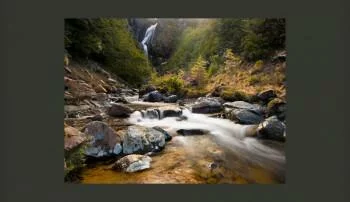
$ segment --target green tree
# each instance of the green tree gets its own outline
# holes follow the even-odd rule
[[[208,79],[208,74],[206,70],[206,61],[201,57],[203,56],[199,56],[197,60],[192,67],[190,71],[191,79],[195,80],[200,88],[204,86],[207,83]]]

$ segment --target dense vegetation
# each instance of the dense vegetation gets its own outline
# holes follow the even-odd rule
[[[240,91],[252,92],[265,87],[282,87],[285,81],[284,72],[284,67],[273,68],[269,67],[271,58],[276,52],[285,50],[285,19],[237,19],[148,19],[141,19],[137,18],[127,19],[113,19],[99,18],[97,19],[67,19],[65,30],[65,48],[73,58],[88,59],[97,61],[131,84],[151,84],[165,92],[178,94],[182,96],[193,97],[203,95],[217,87],[224,85],[226,90],[222,92],[223,96],[235,94],[244,94]],[[144,55],[139,43],[142,39],[147,28],[156,22],[158,23],[155,34],[149,45],[149,59]]]
[[[85,59],[87,58],[98,62],[109,68],[110,71],[116,74],[131,84],[143,84],[151,73],[151,68],[147,59],[140,48],[138,48],[138,43],[134,39],[131,33],[128,29],[128,24],[126,19],[115,19],[99,18],[97,19],[65,19],[65,48],[74,59]]]

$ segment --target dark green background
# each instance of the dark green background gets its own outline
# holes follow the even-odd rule
[[[327,4],[322,1],[244,1],[239,2],[218,0],[209,2],[182,0],[164,1],[128,0],[124,2],[114,1],[99,1],[89,2],[85,0],[74,1],[62,0],[53,2],[42,0],[23,1],[15,0],[8,0],[0,3],[2,27],[1,32],[1,74],[2,87],[1,100],[6,102],[2,105],[1,124],[1,169],[3,169],[1,181],[5,186],[1,191],[2,201],[45,201],[54,202],[85,201],[182,201],[246,201],[273,202],[346,201],[345,190],[349,168],[345,163],[345,153],[346,137],[345,112],[348,108],[345,95],[345,77],[349,75],[345,68],[346,59],[345,55],[346,29],[350,26],[345,11],[345,1],[334,0]],[[288,138],[287,147],[287,181],[285,185],[96,185],[68,185],[63,183],[63,67],[63,37],[64,17],[111,17],[119,17],[280,17],[287,17],[287,48],[288,52],[287,89],[288,110],[287,127]]]

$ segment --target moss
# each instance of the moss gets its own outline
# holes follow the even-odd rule
[[[186,95],[184,95],[188,98],[196,98],[206,96],[204,95],[208,94],[208,91],[207,91],[203,89],[198,89],[190,88],[186,90]]]
[[[226,101],[244,101],[249,102],[253,100],[253,95],[248,94],[243,91],[237,90],[225,90],[221,92],[220,97]]]
[[[65,156],[66,169],[65,167],[64,174],[64,178],[65,182],[72,182],[78,179],[79,177],[79,171],[83,168],[85,167],[85,157],[84,152],[86,148],[86,144],[82,144],[77,147],[69,151],[65,151],[64,158]]]

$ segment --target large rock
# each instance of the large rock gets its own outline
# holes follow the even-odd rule
[[[65,124],[64,133],[64,180],[67,181],[71,181],[75,179],[76,179],[76,175],[77,171],[84,167],[85,157],[83,153],[86,145],[86,140],[87,140],[83,133],[82,133],[78,130],[77,129],[72,127]]]
[[[127,106],[121,104],[115,103],[114,103],[110,106],[112,107],[109,107],[107,111],[108,115],[115,117],[128,117],[134,110],[131,108]]]
[[[196,102],[192,105],[192,112],[195,113],[204,113],[202,114],[209,113],[214,113],[222,111],[223,107],[222,106],[223,101],[221,98],[213,97],[200,97],[202,98],[198,98]]]
[[[144,154],[148,152],[158,151],[164,148],[165,144],[165,137],[163,133],[159,131],[152,128],[149,128],[141,126],[133,125],[135,126],[129,126],[126,133],[124,137],[123,146],[123,152],[124,154],[128,154],[135,153]]]
[[[75,128],[70,126],[66,126],[64,129],[64,149],[67,151],[69,151],[75,148],[81,144],[86,140],[86,138],[83,133],[79,131],[79,130]]]
[[[226,107],[225,112],[226,119],[227,118],[241,124],[258,124],[262,122],[264,120],[262,115],[260,114],[255,113],[252,111],[245,109],[227,109]]]
[[[157,91],[153,91],[143,96],[143,101],[150,102],[159,102],[164,100],[164,96],[161,93]]]
[[[85,152],[87,156],[97,157],[101,157],[117,155],[121,153],[122,149],[121,142],[121,138],[117,132],[115,131],[105,123],[100,121],[95,121],[88,123],[83,129],[83,130],[89,140],[88,146]]]
[[[274,116],[267,118],[265,121],[260,124],[257,130],[258,137],[265,139],[270,139],[274,140],[283,141],[285,140],[285,129],[286,127],[284,123],[278,120],[279,119],[275,116]]]
[[[277,96],[274,90],[268,90],[261,92],[257,94],[257,98],[262,101],[266,103],[274,98],[278,97]]]
[[[276,115],[278,119],[284,121],[286,117],[286,112],[287,108],[286,101],[285,103],[282,99],[276,98],[269,102],[267,106],[268,114],[270,116]]]
[[[128,155],[118,160],[112,167],[112,169],[120,171],[129,172],[134,172],[144,170],[150,168],[150,164],[152,160],[151,157],[143,155],[133,154],[129,155]]]
[[[252,104],[242,101],[234,101],[236,102],[232,102],[224,103],[225,111],[225,115],[228,119],[232,120],[241,124],[258,124],[262,122],[264,118],[265,110],[260,106],[256,104]]]
[[[264,114],[265,112],[264,108],[257,104],[251,104],[247,102],[243,101],[237,101],[233,102],[227,102],[222,105],[226,108],[239,109],[243,109],[251,111],[258,114]]]
[[[178,99],[177,95],[171,95],[169,96],[164,98],[164,102],[169,103],[176,103]]]
[[[170,141],[172,138],[172,136],[167,132],[163,129],[160,127],[156,126],[152,128],[160,132],[164,135],[165,139],[165,141]]]
[[[180,108],[171,106],[163,106],[165,107],[161,107],[153,109],[142,110],[141,113],[144,118],[156,119],[160,119],[168,117],[179,117],[182,115],[182,111]]]
[[[150,85],[148,86],[147,86],[143,88],[139,91],[139,95],[142,96],[156,90],[156,87],[151,85]]]

